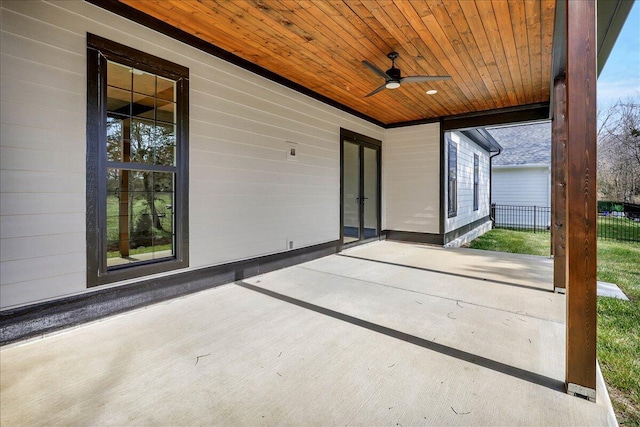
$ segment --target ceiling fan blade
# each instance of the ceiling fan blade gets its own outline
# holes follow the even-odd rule
[[[372,71],[376,74],[385,79],[385,80],[389,80],[390,78],[385,72],[381,70],[377,67],[369,62],[363,59],[362,63]]]
[[[451,79],[451,76],[408,76],[401,79],[401,83],[408,82],[406,83],[417,82],[424,82],[440,80],[447,80]]]
[[[386,88],[386,83],[376,89],[365,96],[365,97],[369,97],[377,93]]]

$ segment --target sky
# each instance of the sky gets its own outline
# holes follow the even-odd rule
[[[640,96],[640,1],[636,0],[628,16],[597,82],[598,110],[605,110],[619,99],[631,96]]]

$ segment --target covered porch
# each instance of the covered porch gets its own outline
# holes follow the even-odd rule
[[[30,341],[3,347],[1,354],[1,424],[121,425],[126,424],[205,425],[616,425],[601,373],[597,372],[596,404],[565,394],[565,295],[553,292],[553,261],[547,258],[381,241],[270,273],[260,275]]]

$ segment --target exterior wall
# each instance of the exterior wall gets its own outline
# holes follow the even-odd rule
[[[424,233],[439,233],[440,203],[440,124],[435,123],[396,129],[387,129],[382,151],[384,200],[383,211],[383,229]]]
[[[30,1],[1,1],[1,98],[0,229],[1,309],[87,292],[85,235],[86,127],[86,37],[87,31],[190,68],[190,268],[195,269],[287,250],[289,240],[297,248],[335,240],[339,238],[339,153],[340,127],[382,140],[385,130],[101,9],[81,1],[40,2]],[[286,160],[287,141],[297,143],[298,161]]]
[[[550,206],[550,170],[549,166],[494,166],[492,173],[492,203],[506,205],[529,206]]]
[[[457,157],[457,215],[450,218],[445,218],[445,233],[455,230],[489,215],[490,211],[489,194],[489,153],[477,145],[467,137],[457,132],[450,132],[445,134],[445,146],[448,137],[458,146]],[[479,197],[478,210],[474,211],[473,205],[474,153],[479,155]],[[445,170],[445,184],[444,188],[445,196],[444,200],[448,201],[447,187],[446,182],[447,178]],[[444,150],[446,166],[448,159],[448,149]]]
[[[551,223],[550,205],[551,201],[551,180],[550,167],[546,165],[528,165],[508,166],[493,166],[492,182],[492,202],[498,205],[540,207],[548,208],[540,210],[532,208],[522,209],[507,207],[496,209],[495,218],[497,226],[544,227],[550,227]]]
[[[459,237],[448,242],[443,247],[452,248],[457,248],[462,246],[472,241],[478,237],[484,234],[492,229],[492,221],[486,221],[481,225],[475,228]]]

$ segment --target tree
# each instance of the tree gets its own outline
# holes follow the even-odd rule
[[[118,229],[108,230],[111,240],[122,239],[122,232],[129,230],[135,246],[148,246],[154,234],[153,227],[158,231],[171,233],[172,229],[166,230],[161,220],[156,203],[164,210],[166,205],[172,205],[171,196],[166,196],[173,193],[173,173],[169,172],[135,169],[135,164],[173,166],[175,161],[175,125],[139,118],[110,117],[107,122],[107,161],[130,163],[134,166],[133,170],[114,168],[107,168],[107,194],[116,194],[120,211]],[[121,252],[126,252],[128,248],[122,247]],[[125,237],[123,243],[130,237]]]
[[[604,113],[598,113],[601,120],[598,132],[598,189],[600,198],[605,199],[633,203],[640,202],[640,92],[633,97],[619,100]]]
[[[131,161],[143,164],[173,164],[173,158],[172,150],[168,150],[167,147],[173,147],[173,138],[172,129],[161,126],[155,126],[152,122],[148,122],[140,120],[133,120],[131,127]],[[163,231],[164,230],[158,214],[155,202],[156,198],[155,193],[163,189],[172,188],[166,177],[163,178],[166,174],[156,172],[144,171],[141,173],[143,186],[142,193],[151,212],[153,228]]]

